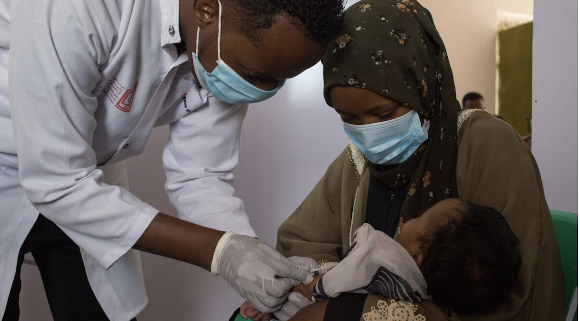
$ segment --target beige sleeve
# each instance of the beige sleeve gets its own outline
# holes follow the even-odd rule
[[[566,307],[562,268],[554,229],[550,213],[544,195],[540,174],[536,162],[527,145],[509,124],[486,113],[474,113],[463,126],[459,146],[457,169],[457,178],[459,197],[475,203],[492,207],[502,214],[520,241],[522,264],[517,283],[510,296],[509,300],[494,313],[487,316],[490,320],[527,320],[532,318],[539,320],[563,320]]]
[[[304,256],[320,260],[339,261],[342,254],[341,213],[341,195],[343,191],[343,182],[346,175],[349,180],[356,179],[346,149],[338,157],[329,167],[325,174],[299,207],[295,211],[279,228],[276,249],[285,256]]]

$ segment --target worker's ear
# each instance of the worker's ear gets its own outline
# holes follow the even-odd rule
[[[202,29],[207,26],[215,22],[216,23],[218,22],[219,6],[217,0],[195,0],[193,6],[194,4],[194,13],[197,25]]]

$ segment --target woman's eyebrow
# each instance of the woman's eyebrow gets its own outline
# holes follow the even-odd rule
[[[387,107],[393,107],[393,109],[400,105],[394,102],[388,102],[390,103],[385,103],[379,104],[366,111],[367,112],[373,112],[379,109]],[[336,107],[332,107],[334,108],[336,112],[341,113],[349,114],[349,112],[340,110],[340,109]]]
[[[373,112],[379,109],[384,108],[392,107],[392,109],[394,109],[400,104],[398,104],[394,102],[391,102],[387,103],[379,104],[372,108],[367,111],[369,112]]]

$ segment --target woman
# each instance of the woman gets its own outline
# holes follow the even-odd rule
[[[458,315],[449,309],[436,306],[430,300],[412,306],[374,295],[344,294],[335,299],[319,302],[301,310],[293,319],[318,320],[359,320],[382,316],[384,320],[400,320],[386,315],[398,311],[412,318],[421,315],[430,320],[562,320],[565,312],[564,287],[560,259],[553,226],[544,196],[538,168],[527,146],[508,124],[483,111],[460,111],[451,70],[445,47],[435,27],[430,13],[414,0],[384,0],[371,3],[359,2],[345,11],[346,26],[342,36],[329,49],[323,60],[326,102],[340,114],[351,142],[345,150],[330,166],[326,174],[302,204],[279,229],[277,249],[286,256],[305,256],[324,261],[340,261],[352,241],[352,232],[366,222],[392,236],[401,217],[407,222],[442,199],[456,197],[494,208],[504,215],[521,244],[522,264],[516,285],[508,300],[495,310],[481,315]]]

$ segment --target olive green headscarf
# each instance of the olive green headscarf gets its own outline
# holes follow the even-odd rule
[[[457,192],[455,171],[457,154],[456,135],[458,114],[460,107],[456,97],[454,81],[444,44],[436,29],[430,12],[414,0],[378,0],[371,2],[360,1],[345,11],[346,26],[342,34],[329,48],[323,59],[324,71],[324,95],[328,105],[333,106],[327,93],[334,85],[344,85],[367,89],[417,111],[419,115],[430,121],[429,138],[409,159],[393,168],[370,164],[371,174],[392,189],[397,189],[410,180],[406,200],[400,213],[405,220],[419,216],[436,202],[449,197],[457,197]]]

